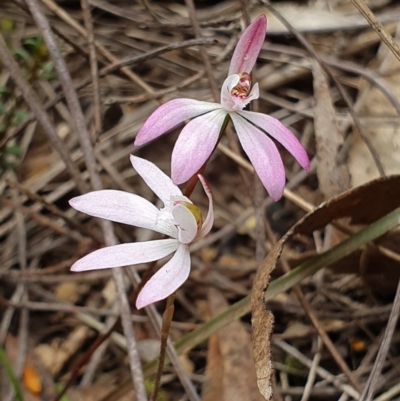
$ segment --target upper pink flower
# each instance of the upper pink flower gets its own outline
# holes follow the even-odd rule
[[[222,126],[227,114],[232,121],[241,144],[253,165],[256,172],[273,200],[278,200],[282,195],[285,184],[285,172],[281,157],[276,146],[269,136],[282,144],[294,157],[303,168],[308,171],[309,167],[309,159],[305,150],[295,136],[279,120],[264,114],[242,110],[252,100],[259,99],[259,90],[257,82],[252,88],[250,74],[255,64],[266,34],[266,15],[259,15],[243,33],[236,47],[232,57],[228,76],[222,85],[220,103],[213,103],[184,98],[172,100],[157,108],[146,121],[136,136],[135,145],[142,145],[160,136],[185,120],[193,118],[182,130],[173,150],[172,157],[171,176],[174,183],[179,184],[185,182],[198,172],[209,157],[217,144]]]
[[[164,203],[164,208],[160,210],[147,200],[137,195],[117,190],[100,190],[70,199],[70,205],[77,210],[93,216],[138,227],[145,228],[167,235],[172,238],[151,241],[116,245],[97,250],[80,259],[71,267],[71,271],[83,271],[96,269],[111,268],[155,261],[174,253],[173,257],[159,270],[152,276],[139,293],[136,303],[138,309],[165,298],[174,292],[188,277],[191,267],[189,245],[205,235],[210,231],[213,224],[213,203],[210,189],[204,178],[198,175],[209,200],[209,207],[207,216],[203,223],[200,210],[193,204],[167,176],[152,163],[138,157],[131,156],[132,165],[145,182]]]

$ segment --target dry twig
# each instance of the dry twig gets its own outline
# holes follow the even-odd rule
[[[26,0],[26,3],[41,32],[46,43],[65,94],[70,111],[73,116],[74,127],[81,144],[93,189],[100,190],[102,185],[96,169],[96,162],[93,150],[85,123],[85,120],[65,62],[61,55],[47,19],[42,12],[36,0]],[[132,375],[132,379],[135,385],[135,390],[138,401],[146,401],[147,397],[144,385],[144,380],[139,355],[137,350],[135,337],[130,319],[130,309],[126,294],[122,270],[120,269],[114,269],[113,274],[119,296],[122,324],[128,343],[128,352]],[[105,242],[107,246],[115,245],[116,241],[113,231],[112,223],[108,221],[101,221]]]

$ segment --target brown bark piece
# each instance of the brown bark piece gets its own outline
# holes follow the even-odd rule
[[[329,199],[337,195],[346,190],[350,187],[350,177],[348,169],[344,163],[338,165],[337,160],[338,153],[343,143],[343,137],[338,127],[335,112],[329,90],[329,86],[327,76],[320,65],[317,61],[313,61],[312,66],[313,76],[314,92],[316,103],[314,110],[314,124],[316,141],[317,161],[317,173],[319,184],[319,188],[324,195],[325,199]]]
[[[257,388],[256,377],[254,366],[254,362],[251,353],[251,339],[250,335],[246,330],[242,322],[238,321],[234,321],[222,329],[215,335],[216,339],[210,339],[210,349],[207,357],[213,356],[213,359],[208,359],[208,363],[207,370],[213,374],[212,379],[215,382],[208,385],[209,392],[212,388],[214,393],[207,392],[203,394],[203,401],[215,400],[228,401],[232,400],[239,401],[261,401],[262,399]],[[212,316],[217,315],[226,309],[228,305],[221,292],[215,289],[210,289],[209,294],[209,303]]]

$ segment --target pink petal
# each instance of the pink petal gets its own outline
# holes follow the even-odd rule
[[[171,224],[156,225],[157,217],[159,210],[151,203],[145,199],[137,195],[128,193],[123,191],[113,190],[101,190],[88,193],[74,198],[69,201],[70,205],[75,209],[88,215],[134,226],[149,229],[171,236],[176,236],[176,228]]]
[[[265,38],[266,32],[266,25],[267,23],[265,15],[260,15],[248,26],[239,39],[232,57],[228,75],[237,73],[246,72],[250,74],[255,64]]]
[[[177,140],[172,153],[172,160],[171,173],[172,181],[177,184],[181,184],[190,179],[193,175],[197,173],[206,161],[214,149],[217,143],[222,125],[227,113],[221,109],[210,112],[210,113],[196,118],[188,123],[181,132]]]
[[[148,305],[167,297],[173,293],[185,282],[189,275],[190,271],[190,254],[188,245],[181,244],[174,255],[168,263],[163,266],[160,270],[156,272],[144,286],[137,298],[136,305],[137,309],[140,309]]]
[[[254,112],[242,111],[239,114],[268,133],[272,137],[283,145],[293,156],[301,166],[303,168],[307,171],[309,171],[310,165],[309,159],[307,153],[301,144],[291,131],[284,126],[280,121],[268,115]]]
[[[257,174],[273,200],[276,201],[282,196],[285,184],[285,171],[278,149],[271,139],[265,134],[257,128],[253,126],[239,115],[232,113],[231,117],[242,146],[249,158]]]
[[[156,109],[146,121],[136,136],[134,144],[139,146],[149,142],[160,136],[185,120],[204,114],[222,107],[219,104],[183,98],[169,101]]]
[[[228,111],[241,111],[251,101],[259,98],[259,87],[257,82],[253,87],[247,97],[243,98],[237,97],[231,94],[232,89],[239,83],[240,78],[238,74],[234,74],[227,77],[224,82],[221,88],[221,104],[224,109]]]
[[[167,256],[176,250],[180,243],[175,239],[164,239],[162,240],[123,244],[108,247],[97,250],[80,259],[72,265],[71,270],[76,272],[99,269],[111,268],[155,261]]]
[[[173,218],[176,225],[178,229],[178,240],[182,243],[187,244],[191,243],[196,236],[198,228],[196,219],[192,212],[185,206],[181,204],[178,204],[173,207],[172,212]]]
[[[146,183],[153,192],[162,200],[164,204],[169,203],[171,196],[182,196],[181,190],[172,182],[171,178],[164,173],[154,164],[144,159],[131,155],[130,158],[133,167]]]
[[[203,223],[199,237],[203,237],[209,233],[212,227],[214,221],[213,208],[213,199],[212,195],[211,190],[208,183],[205,178],[201,175],[198,175],[199,179],[208,198],[209,203],[209,207],[208,212],[206,218]]]

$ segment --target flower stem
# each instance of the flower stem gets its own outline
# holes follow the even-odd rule
[[[153,392],[150,399],[152,401],[156,401],[160,385],[163,368],[164,367],[167,343],[170,327],[174,311],[174,306],[175,292],[174,294],[169,295],[166,302],[166,306],[165,310],[163,314],[161,332],[161,336],[160,355],[158,361],[157,371],[156,373]]]
[[[175,292],[167,298],[166,303],[166,308],[163,314],[162,325],[160,351],[157,368],[153,393],[151,399],[152,401],[156,401],[157,396],[160,386],[160,381],[164,364],[168,337],[170,327],[173,316],[174,306]],[[188,197],[190,196],[199,180],[197,175],[203,173],[209,160],[208,158],[199,171],[193,176],[191,178],[186,185],[183,194]],[[228,124],[230,118],[228,113],[221,127],[218,140],[216,146],[220,140]]]

